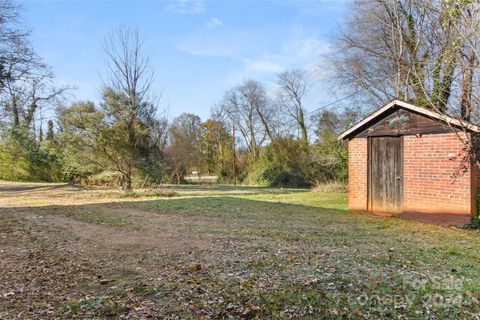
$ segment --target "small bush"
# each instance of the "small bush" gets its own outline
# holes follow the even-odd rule
[[[342,182],[330,181],[332,182],[319,182],[315,183],[315,185],[313,189],[313,191],[323,193],[334,193],[334,192],[338,193],[343,192],[347,192],[348,188],[346,184]]]
[[[112,171],[101,171],[103,172],[97,174],[88,176],[82,179],[81,180],[81,184],[83,184],[89,186],[115,187],[119,186],[122,175],[121,173]]]
[[[468,222],[463,225],[463,228],[468,229],[480,229],[480,218],[475,218],[471,220],[473,221]]]

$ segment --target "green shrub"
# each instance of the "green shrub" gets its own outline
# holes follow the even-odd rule
[[[303,142],[299,140],[291,138],[276,138],[271,144],[264,148],[260,158],[254,166],[253,173],[249,175],[248,180],[254,182],[259,185],[264,185],[282,187],[307,187],[311,185],[311,181],[308,178],[308,153]]]
[[[50,141],[37,142],[30,137],[28,133],[21,130],[12,130],[4,135],[0,142],[0,179],[9,180],[36,181],[43,181],[54,182],[63,181],[62,167],[60,159],[57,156],[55,145]]]
[[[477,218],[472,219],[472,221],[468,222],[463,225],[463,228],[468,229],[480,229],[480,220],[477,216]]]
[[[463,227],[463,228],[468,229],[480,229],[480,195],[479,190],[477,190],[476,199],[476,211],[474,216],[473,216],[471,221],[464,224]]]

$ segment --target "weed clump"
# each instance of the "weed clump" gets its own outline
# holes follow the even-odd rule
[[[480,218],[475,218],[471,221],[466,223],[462,226],[464,229],[480,229]]]

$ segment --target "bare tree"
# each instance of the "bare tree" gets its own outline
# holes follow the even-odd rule
[[[274,113],[273,104],[269,100],[266,95],[263,85],[256,81],[252,80],[248,80],[241,85],[238,89],[243,101],[248,105],[252,106],[264,128],[266,136],[272,141],[275,135],[273,121],[273,117]]]
[[[198,148],[198,142],[200,131],[201,119],[196,115],[188,113],[184,113],[172,120],[172,124],[169,129],[169,138],[170,142],[168,152],[171,167],[172,167],[177,185],[181,183],[185,175],[192,169],[198,165],[200,155]]]
[[[465,50],[472,41],[472,26],[468,25],[467,20],[474,21],[474,16],[478,19],[478,6],[468,1],[453,1],[449,2],[414,0],[361,0],[354,3],[352,9],[352,15],[345,28],[339,36],[336,45],[337,49],[331,59],[332,65],[335,69],[335,78],[338,84],[362,97],[365,102],[378,105],[393,98],[400,98],[429,108],[433,107],[440,112],[446,112],[449,108],[459,110],[461,104],[461,81],[466,80],[465,93],[470,92],[468,83],[471,76],[468,72],[475,63],[470,52]],[[464,78],[462,75],[462,60],[466,61],[463,65]]]
[[[36,55],[28,40],[29,32],[21,23],[21,16],[22,8],[11,0],[0,0],[0,100],[3,107],[4,119],[3,124],[11,126],[16,129],[30,130],[38,109],[54,105],[58,102],[58,98],[70,88],[66,87],[56,88],[53,84],[54,75],[51,68]]]
[[[220,117],[227,118],[241,134],[252,160],[256,162],[259,156],[260,147],[266,141],[267,137],[271,140],[275,138],[274,125],[272,124],[273,114],[272,106],[267,99],[265,91],[261,84],[252,80],[248,80],[237,87],[228,91],[215,112]]]
[[[124,94],[128,101],[128,105],[125,106],[128,116],[128,138],[133,147],[137,144],[135,126],[138,116],[145,112],[148,112],[146,102],[151,102],[152,98],[151,93],[151,88],[153,81],[153,71],[150,65],[149,58],[143,53],[143,42],[140,38],[138,30],[124,27],[112,32],[105,40],[104,49],[107,60],[106,64],[108,80],[104,81],[104,89],[111,89],[116,92]]]
[[[9,81],[5,83],[5,91],[4,95],[5,101],[5,109],[12,117],[12,123],[13,128],[18,129],[32,130],[36,115],[38,110],[53,107],[59,104],[65,93],[71,89],[69,86],[56,87],[53,83],[54,76],[49,67],[42,64],[35,70],[31,70],[29,75],[23,79],[19,78],[14,81]]]
[[[21,77],[29,71],[31,67],[31,62],[36,60],[36,56],[28,41],[29,32],[20,22],[22,8],[17,4],[10,0],[1,0],[0,3],[0,93],[4,88],[6,82],[12,81]]]
[[[300,69],[294,69],[292,70],[286,71],[278,75],[277,83],[279,87],[277,94],[277,103],[282,111],[291,119],[295,122],[298,128],[301,133],[301,137],[305,144],[308,145],[308,135],[306,122],[305,118],[304,97],[307,91],[308,83],[306,72]]]
[[[151,148],[152,137],[159,134],[164,135],[166,128],[162,125],[162,121],[157,121],[157,113],[158,107],[156,99],[152,94],[153,72],[150,65],[148,56],[144,54],[143,43],[140,38],[138,30],[127,28],[119,28],[108,36],[105,41],[104,48],[106,59],[106,79],[103,84],[104,102],[102,106],[107,118],[107,121],[121,127],[125,132],[125,145],[122,150],[128,150],[128,155],[116,160],[117,167],[122,166],[119,170],[124,176],[124,188],[128,190],[132,189],[132,178],[133,170],[139,166],[143,159],[147,158]],[[111,159],[115,158],[115,155],[110,155]]]

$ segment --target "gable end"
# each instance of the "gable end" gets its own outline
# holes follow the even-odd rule
[[[359,130],[355,137],[395,136],[405,135],[428,134],[436,134],[452,132],[456,128],[451,128],[448,124],[440,120],[431,118],[399,107],[398,106],[389,110],[374,120],[370,123],[365,125],[365,129],[359,128]]]
[[[437,113],[427,109],[415,106],[399,100],[393,100],[338,136],[338,139],[350,139],[353,137],[382,136],[394,136],[403,135],[422,134],[443,133],[457,131],[480,132],[480,127],[468,122],[450,117],[444,114]]]

